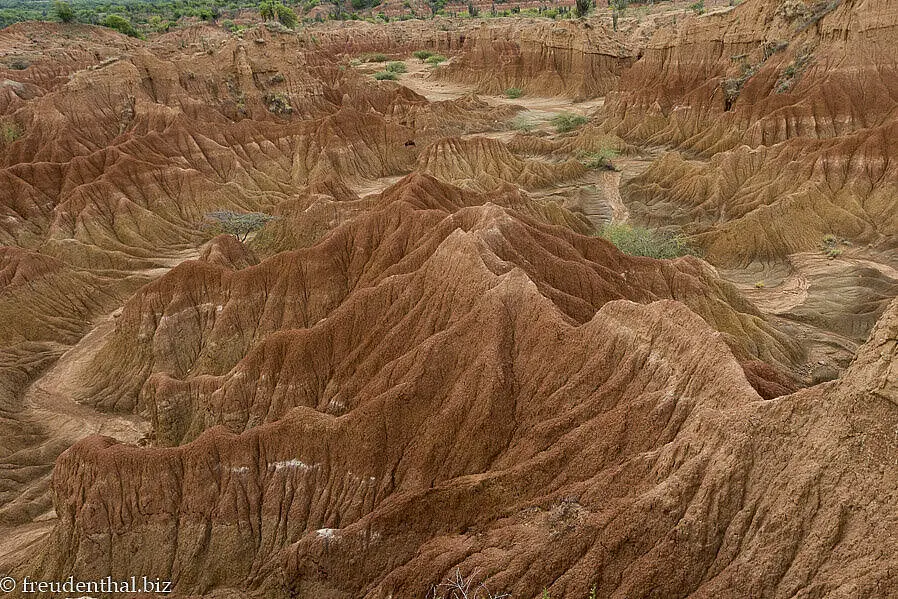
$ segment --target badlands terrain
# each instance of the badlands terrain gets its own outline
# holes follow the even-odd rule
[[[140,40],[92,25],[26,22],[0,32],[0,574],[46,580],[147,577],[173,581],[175,596],[355,599],[451,597],[446,581],[456,577],[517,599],[746,598],[858,599],[898,597],[898,239],[898,3],[886,0],[708,2],[703,15],[680,2],[631,7],[616,25],[604,3],[587,19],[441,17],[385,23],[326,21],[290,29],[257,21],[232,31],[212,23],[187,25]],[[604,237],[634,227],[690,248],[683,256],[659,260],[622,251]],[[208,218],[219,211],[268,214],[266,225],[245,235],[229,235]],[[415,58],[422,49],[446,60]]]

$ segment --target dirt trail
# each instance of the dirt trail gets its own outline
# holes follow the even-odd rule
[[[37,425],[44,435],[39,444],[12,456],[2,465],[7,468],[43,471],[44,475],[35,477],[16,490],[17,498],[8,502],[6,508],[24,504],[45,510],[34,517],[31,523],[0,527],[0,571],[19,562],[21,557],[29,553],[29,547],[41,541],[52,528],[56,516],[49,497],[53,464],[60,453],[80,439],[93,434],[105,435],[126,443],[136,444],[150,429],[149,423],[137,415],[105,413],[75,401],[84,389],[87,366],[115,329],[115,320],[122,311],[120,307],[110,313],[97,317],[87,333],[26,389],[22,400],[23,409],[19,416],[24,421]],[[180,252],[160,262],[165,266],[135,271],[131,275],[151,280],[163,275],[179,264],[199,256],[201,248],[192,248]]]

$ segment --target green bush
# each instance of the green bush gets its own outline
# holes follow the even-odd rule
[[[563,114],[559,114],[552,118],[551,122],[558,133],[570,132],[578,127],[587,123],[588,121],[587,117],[580,115],[565,113]]]
[[[422,62],[433,56],[433,52],[426,50],[418,50],[413,53],[414,57],[422,61]]]
[[[608,240],[624,253],[635,256],[642,256],[660,259],[669,259],[696,253],[688,245],[684,236],[680,234],[671,234],[644,227],[623,223],[611,223],[604,226],[600,232],[600,236]]]
[[[433,65],[437,65],[447,60],[446,57],[438,54],[433,54],[426,59],[426,63]]]
[[[283,115],[291,114],[293,110],[289,97],[286,93],[280,92],[266,94],[263,98],[269,111],[276,114]]]
[[[520,98],[523,94],[523,90],[521,88],[513,87],[505,90],[505,94],[507,98],[514,99]]]
[[[702,15],[705,11],[705,7],[704,0],[700,0],[693,3],[687,7],[697,15]]]
[[[109,14],[101,24],[106,27],[116,30],[123,34],[133,37],[140,37],[140,33],[135,29],[129,20],[117,14]]]
[[[381,71],[373,75],[374,79],[379,81],[384,80],[393,80],[393,81],[398,79],[398,75],[396,73],[388,71]]]
[[[400,61],[394,61],[387,63],[385,70],[389,72],[396,73],[403,73],[407,72],[407,67],[405,63]]]
[[[69,23],[75,21],[75,14],[70,4],[67,2],[56,0],[53,4],[54,12],[57,18],[64,23]]]

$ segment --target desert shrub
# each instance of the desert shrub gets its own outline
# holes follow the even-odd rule
[[[444,582],[433,586],[427,596],[432,599],[507,599],[511,597],[509,593],[494,594],[481,582],[476,581],[473,574],[468,578],[463,577],[457,568],[455,573],[447,578]]]
[[[22,136],[22,131],[18,124],[10,122],[6,122],[4,123],[0,123],[0,140],[7,144],[15,141]]]
[[[387,63],[385,70],[392,73],[403,73],[407,72],[407,67],[405,63],[400,61],[395,61]]]
[[[468,5],[468,13],[470,17],[474,17],[476,18],[479,14],[479,10],[473,2],[469,2]]]
[[[831,0],[820,2],[814,6],[810,16],[805,19],[798,29],[798,32],[802,32],[813,26],[825,16],[840,6],[842,0]]]
[[[15,70],[23,70],[27,69],[30,65],[29,61],[23,58],[12,58],[7,63],[10,69]]]
[[[135,37],[140,37],[139,33],[133,26],[129,20],[117,14],[111,14],[106,17],[102,23],[103,26],[113,29],[128,36]]]
[[[268,82],[270,85],[274,85],[284,83],[285,79],[284,75],[280,73],[276,73],[276,74],[269,78]]]
[[[822,252],[831,260],[841,256],[843,252],[842,245],[849,245],[847,241],[839,238],[832,234],[828,234],[822,239],[821,246]]]
[[[441,63],[446,61],[446,57],[438,54],[434,54],[429,57],[426,60],[427,63],[433,65],[437,65]]]
[[[611,223],[604,226],[600,232],[600,236],[608,240],[624,253],[635,256],[642,256],[660,259],[669,259],[696,253],[689,246],[684,236],[680,234],[671,234],[648,228],[624,223]]]
[[[64,23],[69,23],[75,21],[75,14],[70,4],[67,2],[56,0],[53,4],[54,13],[59,20]]]
[[[422,61],[422,62],[433,56],[433,52],[426,50],[418,50],[413,53],[414,57]]]
[[[516,87],[512,87],[505,90],[505,96],[512,99],[520,98],[524,93],[522,89]]]
[[[251,233],[258,231],[271,221],[277,218],[271,215],[259,212],[245,213],[239,213],[228,210],[209,212],[205,218],[205,227],[215,233],[224,233],[232,235],[240,241],[245,241]]]
[[[795,58],[781,73],[776,83],[775,88],[776,93],[784,93],[792,89],[799,78],[812,61],[813,56],[807,49],[803,49]]]
[[[785,0],[774,13],[780,16],[787,21],[791,22],[797,19],[807,20],[811,15],[811,11],[805,3],[801,0]]]
[[[742,72],[739,76],[725,79],[722,83],[724,93],[725,105],[725,109],[730,110],[735,102],[741,94],[742,90],[749,79],[755,75],[760,70],[760,65],[751,65],[746,62],[742,63]]]
[[[704,0],[699,0],[693,3],[688,6],[688,9],[692,11],[695,15],[701,15],[705,13],[705,5]]]
[[[276,114],[283,115],[292,114],[293,109],[288,95],[282,92],[275,93],[268,93],[263,98],[269,111]]]
[[[581,157],[581,162],[588,168],[596,170],[607,170],[618,171],[617,167],[612,163],[613,159],[619,156],[618,152],[611,148],[603,148],[596,152],[584,152]]]
[[[789,42],[784,40],[779,40],[777,41],[771,41],[763,44],[764,60],[768,59],[775,54],[780,52],[784,50],[789,46]]]
[[[379,81],[384,80],[389,80],[393,81],[398,79],[398,75],[396,73],[388,71],[380,71],[373,75],[374,79]]]
[[[565,113],[559,114],[552,118],[551,122],[558,133],[563,133],[572,131],[578,127],[588,122],[587,117],[580,115]]]

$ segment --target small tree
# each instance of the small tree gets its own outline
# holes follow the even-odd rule
[[[288,6],[282,4],[278,4],[277,9],[277,19],[285,26],[292,29],[298,24],[298,19],[294,10]]]
[[[265,224],[277,218],[271,215],[259,212],[245,213],[238,213],[228,210],[224,210],[210,213],[206,215],[206,220],[208,224],[224,233],[232,235],[240,241],[246,241],[249,235],[261,229]]]
[[[63,23],[72,23],[75,19],[75,14],[71,6],[68,2],[58,0],[53,3],[55,16]]]
[[[582,18],[586,17],[589,13],[592,7],[592,0],[576,0],[575,9],[575,13],[577,17]]]
[[[479,14],[479,10],[472,1],[469,1],[468,6],[468,13],[470,17],[474,17],[476,18]]]

